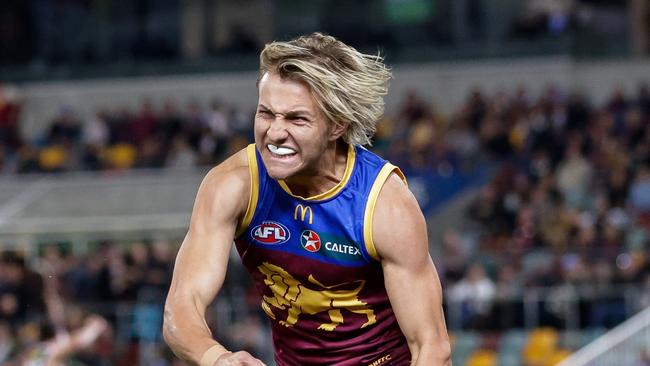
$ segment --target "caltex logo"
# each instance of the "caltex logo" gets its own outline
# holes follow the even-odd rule
[[[272,221],[267,221],[255,227],[251,231],[251,235],[254,240],[263,244],[272,245],[280,244],[286,242],[289,238],[290,235],[288,230],[285,226],[280,223]]]
[[[309,230],[304,230],[301,235],[301,244],[303,248],[310,252],[318,252],[321,247],[321,241],[319,235],[315,231]]]

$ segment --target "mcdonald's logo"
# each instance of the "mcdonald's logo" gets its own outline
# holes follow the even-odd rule
[[[312,225],[313,219],[313,212],[311,207],[309,206],[303,206],[302,204],[298,204],[295,208],[294,213],[294,220],[298,220],[298,214],[300,211],[300,220],[304,222],[307,215],[308,213],[308,223]]]

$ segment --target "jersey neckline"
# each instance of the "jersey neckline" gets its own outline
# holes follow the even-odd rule
[[[290,189],[284,180],[277,180],[278,183],[283,190],[292,197],[306,201],[320,201],[329,199],[335,196],[345,188],[352,174],[356,159],[356,150],[352,144],[348,144],[348,148],[346,166],[342,179],[335,186],[324,192],[313,196],[307,197],[300,196],[292,193]]]

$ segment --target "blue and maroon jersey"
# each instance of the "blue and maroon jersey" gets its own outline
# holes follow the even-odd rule
[[[307,198],[294,195],[285,183],[269,177],[255,144],[247,147],[251,179],[251,195],[247,211],[237,232],[236,247],[262,298],[262,308],[271,320],[276,362],[278,366],[329,365],[408,365],[411,359],[409,349],[392,310],[385,288],[382,268],[372,240],[372,218],[377,197],[386,179],[393,171],[403,177],[398,168],[361,147],[349,146],[345,172],[342,181],[327,192]]]

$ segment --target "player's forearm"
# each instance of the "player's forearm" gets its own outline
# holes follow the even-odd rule
[[[163,336],[166,342],[177,357],[199,365],[207,350],[211,350],[208,356],[215,359],[222,354],[228,351],[214,340],[210,331],[202,317],[198,316],[195,312],[180,306],[167,304],[165,308],[163,328]]]
[[[449,340],[445,339],[432,342],[428,342],[420,347],[411,347],[412,351],[412,366],[427,366],[431,365],[438,366],[451,366],[451,346]]]

